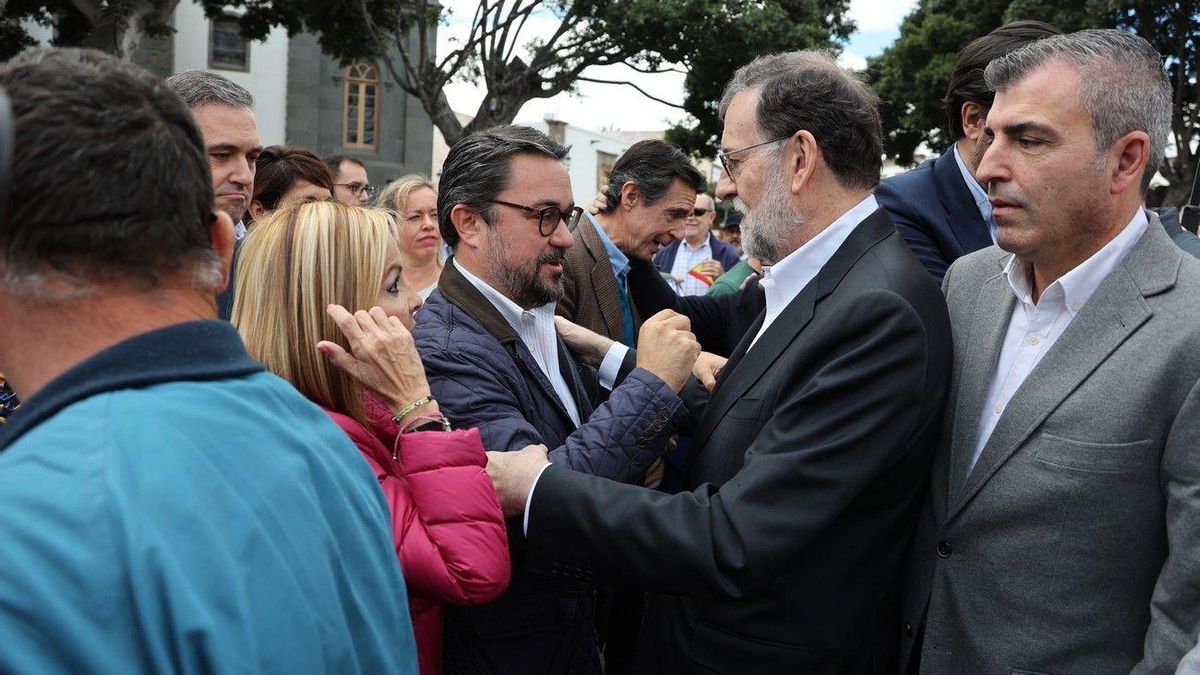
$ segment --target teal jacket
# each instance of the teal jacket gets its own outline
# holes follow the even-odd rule
[[[233,327],[218,320],[183,324],[143,334],[88,359],[28,398],[0,433],[0,673],[416,673],[415,651],[404,585],[390,537],[390,518],[380,490],[361,454],[320,409],[248,358]]]

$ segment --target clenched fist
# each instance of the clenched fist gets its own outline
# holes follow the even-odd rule
[[[687,317],[668,309],[659,312],[644,322],[639,333],[637,356],[637,366],[650,372],[662,379],[672,390],[678,393],[687,379],[700,352],[700,345],[690,330],[690,321]]]

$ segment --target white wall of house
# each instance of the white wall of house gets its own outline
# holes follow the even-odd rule
[[[568,162],[568,167],[575,203],[586,206],[597,193],[599,182],[599,153],[605,153],[619,158],[633,143],[602,132],[592,131],[567,124],[565,131],[565,144],[571,147]],[[548,122],[543,120],[529,125],[545,133],[550,133]]]
[[[251,42],[249,56],[249,72],[214,69],[212,70],[245,87],[255,97],[255,111],[259,134],[264,145],[280,144],[286,141],[287,74],[288,66],[288,37],[285,29],[275,27],[264,42]],[[209,69],[209,46],[211,23],[205,16],[200,5],[192,0],[183,0],[175,11],[174,60],[173,73],[197,69]]]

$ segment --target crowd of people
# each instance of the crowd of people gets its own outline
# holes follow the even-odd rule
[[[1145,208],[1146,191],[1167,147],[1172,102],[1161,56],[1139,36],[1105,29],[1064,34],[1046,23],[1017,20],[971,42],[959,53],[944,102],[953,146],[943,155],[881,183],[883,132],[876,93],[825,52],[806,50],[760,57],[737,71],[720,100],[722,174],[713,189],[682,150],[660,139],[635,143],[616,162],[600,196],[572,195],[567,147],[529,126],[503,126],[469,134],[451,147],[438,180],[404,175],[377,191],[359,159],[260,143],[250,92],[218,74],[193,70],[160,81],[132,64],[89,50],[35,48],[0,66],[0,85],[12,102],[13,159],[0,176],[0,385],[0,538],[0,673],[367,673],[476,674],[827,673],[909,675],[1200,673],[1200,241],[1171,214]],[[731,211],[723,236],[715,236],[718,201]]]

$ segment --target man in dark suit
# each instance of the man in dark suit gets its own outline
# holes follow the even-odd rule
[[[696,196],[695,205],[691,215],[685,220],[682,239],[660,250],[653,258],[654,265],[664,276],[668,276],[674,281],[674,290],[680,295],[706,295],[714,280],[739,263],[739,255],[733,246],[717,238],[712,230],[716,217],[716,207],[714,198],[704,192]]]
[[[660,140],[644,140],[632,146],[615,162],[605,194],[606,208],[595,216],[585,213],[574,231],[578,243],[567,250],[563,279],[564,294],[557,307],[558,314],[592,331],[633,347],[642,317],[629,298],[627,281],[630,259],[648,258],[675,239],[686,218],[691,217],[697,192],[705,190],[704,178],[683,152],[673,145]]]
[[[506,511],[526,511],[529,564],[566,576],[611,575],[660,593],[650,598],[635,673],[891,673],[898,645],[900,571],[939,429],[950,371],[949,325],[941,295],[871,195],[880,172],[881,134],[876,95],[822,52],[808,51],[762,57],[738,71],[723,96],[722,176],[717,194],[748,209],[742,238],[749,254],[778,262],[738,295],[677,298],[674,305],[689,317],[698,340],[714,351],[731,342],[737,344],[693,433],[694,453],[683,493],[668,495],[549,467],[540,452],[490,455],[488,468]],[[757,315],[748,326],[739,317],[748,311]]]
[[[929,273],[940,283],[948,266],[960,256],[993,245],[995,228],[986,191],[973,176],[989,141],[983,132],[985,118],[995,96],[984,81],[983,71],[989,62],[1035,40],[1062,32],[1044,22],[1024,20],[1009,23],[971,42],[958,54],[944,101],[953,148],[941,156],[927,161],[911,171],[882,181],[876,192],[876,199],[890,214],[897,228]]]

